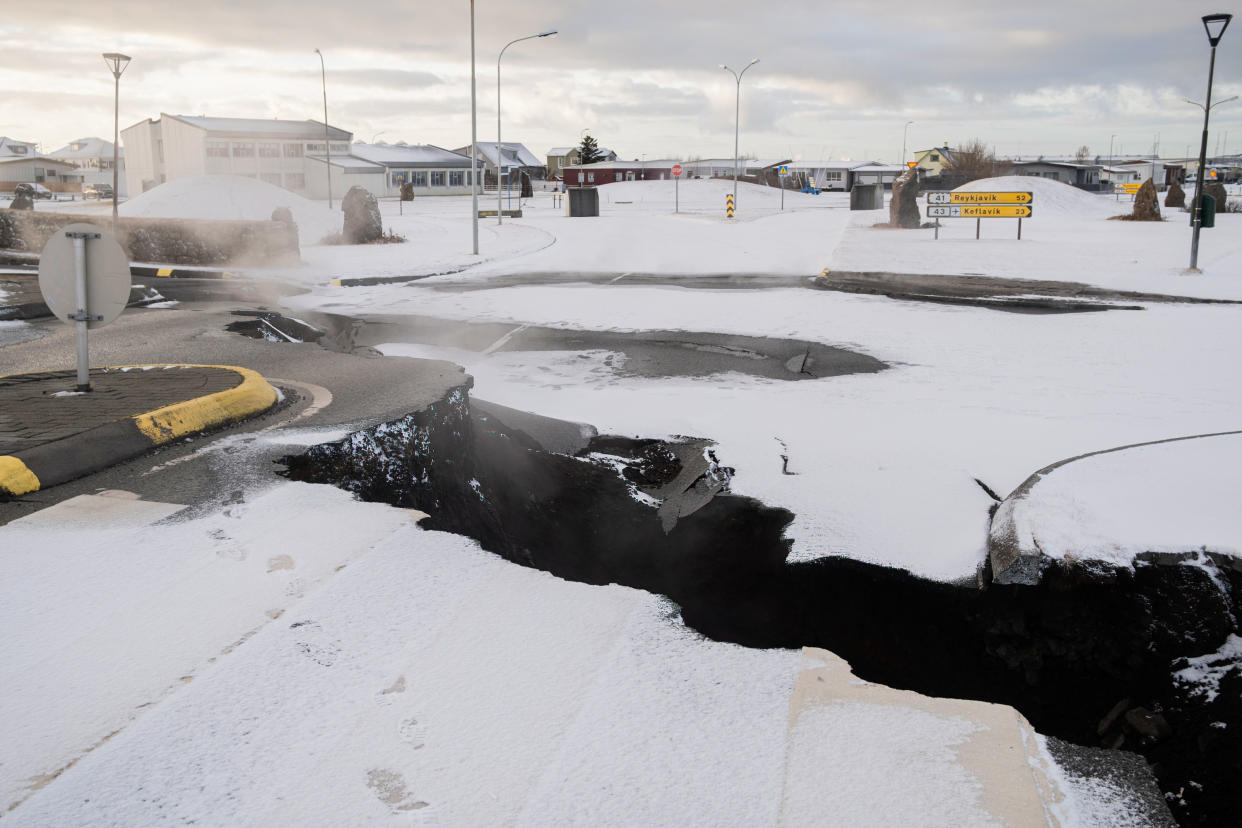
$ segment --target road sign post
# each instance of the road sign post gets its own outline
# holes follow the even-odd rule
[[[42,295],[54,316],[76,324],[77,378],[77,392],[90,392],[88,330],[114,321],[126,305],[130,291],[130,273],[128,257],[112,235],[89,223],[75,223],[54,234],[48,241],[40,255],[39,284]]]
[[[986,218],[1018,218],[1017,239],[1022,240],[1022,220],[1033,216],[1033,192],[982,192],[974,193],[952,192],[929,192],[927,198],[926,215],[935,219],[935,240],[939,237],[939,218],[976,218],[976,239],[981,239],[981,219]]]
[[[780,208],[782,212],[784,208],[784,203],[785,181],[788,174],[788,169],[787,165],[779,165],[777,173],[781,191],[781,204]]]
[[[679,181],[683,171],[681,164],[674,164],[671,169],[671,171],[675,181],[675,213],[679,213]]]

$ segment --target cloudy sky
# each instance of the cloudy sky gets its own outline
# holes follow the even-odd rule
[[[1210,52],[1199,17],[1206,12],[1240,12],[1233,0],[1203,6],[1198,0],[1053,0],[1024,4],[985,0],[777,0],[743,3],[732,0],[628,0],[606,3],[579,0],[476,0],[479,140],[496,139],[496,55],[512,39],[556,27],[559,36],[516,44],[503,57],[504,138],[522,141],[539,156],[552,146],[576,144],[585,129],[626,158],[732,156],[736,85],[720,63],[739,69],[755,56],[761,59],[743,78],[740,151],[762,157],[898,160],[905,121],[909,121],[909,150],[980,137],[1003,155],[1072,154],[1080,145],[1106,156],[1112,135],[1116,155],[1150,152],[1157,135],[1166,156],[1196,151],[1202,123],[1200,110],[1181,99],[1203,100]],[[238,117],[323,118],[318,46],[326,56],[329,120],[361,139],[460,146],[470,142],[470,5],[468,0],[372,0],[357,3],[316,0],[107,0],[87,5],[78,0],[9,3],[0,18],[0,134],[39,143],[48,152],[79,136],[112,136],[113,81],[99,54],[117,49],[134,57],[121,83],[121,127],[164,112]],[[1215,99],[1242,94],[1242,24],[1237,19],[1217,50]],[[1242,151],[1242,103],[1215,109],[1209,153],[1228,137],[1227,150]]]

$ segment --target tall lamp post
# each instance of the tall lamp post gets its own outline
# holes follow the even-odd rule
[[[553,29],[541,32],[537,34],[516,39],[508,43],[500,52],[497,62],[497,137],[496,150],[498,207],[497,208],[497,223],[502,225],[503,205],[500,184],[501,169],[503,164],[501,137],[501,60],[506,50],[516,43],[531,39],[542,38],[557,35],[557,30]]]
[[[720,68],[730,72],[735,78],[737,89],[735,103],[735,145],[733,198],[736,207],[737,193],[738,165],[740,120],[740,88],[741,80],[747,70],[759,62],[759,58],[754,58],[739,74],[726,65],[721,64]]]
[[[1202,194],[1205,175],[1209,117],[1212,106],[1211,99],[1216,48],[1232,18],[1230,13],[1204,15],[1202,19],[1211,49],[1207,95],[1204,107],[1204,122],[1194,198],[1192,204],[1192,222],[1193,226],[1190,265],[1190,270],[1197,270],[1198,250],[1202,217]]]
[[[901,163],[904,167],[906,163],[906,158],[907,136],[908,126],[914,123],[913,121],[907,121],[903,129],[903,139],[901,159]]]
[[[321,63],[321,76],[324,106],[324,127],[328,194],[329,210],[333,208],[331,173],[331,152],[328,119],[328,115],[326,91],[326,72],[323,55],[317,47],[314,51],[319,56]]]
[[[131,60],[129,56],[116,52],[102,55],[111,72],[114,76],[115,85],[114,100],[114,141],[112,226],[115,233],[118,214],[119,160],[119,80]]]
[[[472,222],[473,254],[477,256],[479,252],[478,211],[478,193],[479,189],[478,174],[477,129],[477,97],[475,59],[475,0],[470,0],[471,61],[471,93],[472,125],[471,144],[472,172],[471,182],[472,188]]]

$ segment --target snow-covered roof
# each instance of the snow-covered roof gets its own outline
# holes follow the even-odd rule
[[[351,155],[340,156],[332,155],[330,162],[332,166],[340,168],[349,173],[381,173],[385,171],[385,167]],[[326,163],[327,159],[324,155],[307,155],[308,159]]]
[[[903,172],[908,168],[904,165],[883,164],[878,162],[865,162],[856,164],[849,169],[855,171],[880,172]]]
[[[28,156],[0,156],[0,164],[12,164],[16,163],[36,161],[45,166],[50,165],[54,165],[71,169],[75,169],[74,165],[70,162],[36,154]]]
[[[14,156],[17,157],[31,157],[37,154],[37,149],[36,144],[29,142],[25,142],[3,136],[0,136],[0,157]]]
[[[863,162],[853,161],[824,161],[804,161],[790,162],[785,165],[792,169],[805,170],[849,170],[862,165]]]
[[[537,158],[523,144],[515,142],[500,142],[503,156],[503,166],[543,167],[545,163]],[[496,152],[497,146],[495,141],[479,141],[476,145],[481,157],[491,164],[496,166]],[[469,157],[470,147],[466,146],[453,151]]]
[[[295,121],[291,120],[207,117],[201,116],[166,115],[210,132],[261,138],[266,137],[311,140],[324,138],[324,123],[313,120]],[[341,129],[329,126],[329,135],[332,140],[352,140],[352,133]]]
[[[352,154],[367,161],[390,167],[461,168],[470,166],[471,160],[469,156],[454,152],[432,145],[399,145],[355,143],[352,147]]]
[[[1041,164],[1051,166],[1079,169],[1095,169],[1101,166],[1097,164],[1065,161],[1041,160],[1031,160],[1029,161],[1016,161],[1012,162],[1013,166],[1025,166]],[[1147,164],[1151,164],[1150,160]]]
[[[611,169],[667,169],[679,162],[672,159],[657,159],[645,161],[603,161],[586,164],[566,165],[564,169],[588,170]]]
[[[547,155],[551,157],[560,156],[566,156],[579,149],[579,147],[556,147],[548,150]]]
[[[113,143],[98,137],[86,137],[77,139],[50,154],[51,157],[64,158],[81,158],[112,157],[114,149]],[[120,147],[119,156],[124,157],[124,149]]]

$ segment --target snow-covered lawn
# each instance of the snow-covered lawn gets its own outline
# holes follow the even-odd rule
[[[800,825],[843,812],[852,824],[895,824],[911,814],[934,825],[1037,824],[1050,811],[1071,826],[1126,805],[1065,779],[1021,716],[1000,705],[929,699],[858,681],[839,658],[707,642],[682,626],[669,602],[637,590],[572,583],[502,561],[459,536],[420,530],[404,510],[358,503],[333,488],[282,482],[218,514],[150,526],[140,519],[102,531],[49,521],[0,527],[0,620],[8,639],[0,654],[1,792],[13,826],[299,825],[303,826]],[[127,513],[140,504],[103,497]],[[96,506],[95,525],[109,514]]]

